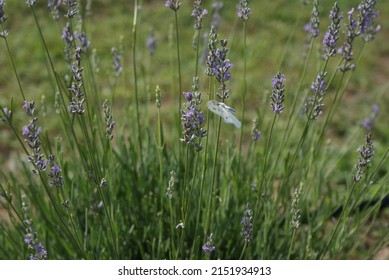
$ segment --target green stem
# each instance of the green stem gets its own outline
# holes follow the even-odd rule
[[[136,114],[137,124],[138,136],[139,152],[140,158],[141,168],[144,172],[143,162],[142,141],[142,140],[140,121],[139,105],[138,90],[137,78],[136,55],[136,41],[137,37],[136,35],[137,17],[137,13],[138,7],[137,0],[135,0],[134,5],[134,9],[133,30],[133,43],[132,47],[133,61],[134,83],[134,87],[136,103]]]
[[[243,28],[244,36],[243,34],[244,50],[244,64],[243,83],[242,104],[242,121],[240,135],[239,149],[238,160],[238,169],[240,173],[240,167],[241,155],[243,139],[244,122],[245,114],[246,101],[247,89],[247,42],[246,38],[247,32],[246,21],[243,21]]]
[[[209,188],[208,202],[207,211],[208,209],[207,218],[207,222],[205,230],[206,234],[208,231],[208,229],[212,228],[211,215],[212,202],[213,192],[214,187],[216,178],[216,173],[217,161],[219,146],[219,142],[221,127],[221,117],[219,117],[218,122],[217,134],[216,141],[216,147],[214,156],[213,167],[212,179],[210,189]]]
[[[261,182],[259,190],[259,193],[262,193],[263,184],[265,179],[266,168],[268,156],[270,148],[270,142],[271,142],[274,131],[275,123],[277,116],[276,112],[273,117],[273,121],[272,122],[269,136],[267,139],[267,140],[264,153],[264,160],[262,170],[262,175]]]
[[[296,229],[294,228],[292,236],[292,238],[289,248],[288,252],[288,256],[287,258],[289,261],[291,254],[295,238]]]

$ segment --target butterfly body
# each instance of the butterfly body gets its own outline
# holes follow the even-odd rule
[[[237,119],[235,115],[236,111],[232,108],[221,102],[215,101],[216,100],[211,100],[207,102],[207,106],[210,111],[219,116],[223,119],[224,122],[234,124],[235,127],[240,128],[241,126],[241,122]]]

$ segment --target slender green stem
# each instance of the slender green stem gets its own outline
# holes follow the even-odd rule
[[[288,256],[287,258],[289,261],[291,254],[295,238],[296,231],[295,227],[293,230],[292,237],[289,248],[288,252]]]
[[[133,63],[134,87],[136,103],[136,116],[137,124],[138,136],[139,152],[141,168],[144,172],[143,162],[142,141],[141,129],[140,122],[139,101],[138,96],[137,72],[136,53],[136,47],[137,31],[136,33],[137,27],[137,17],[138,5],[137,0],[135,0],[134,3],[134,9],[133,30],[133,42],[132,47]]]
[[[179,101],[178,107],[178,111],[177,120],[181,119],[180,118],[182,107],[182,88],[181,67],[180,52],[179,37],[178,18],[178,14],[177,10],[174,11],[175,15],[175,23],[176,43],[177,64],[178,76],[178,96],[179,94],[178,103]],[[180,144],[179,149],[178,160],[179,166],[181,166],[182,152],[182,147]],[[180,123],[178,122],[177,130],[178,134],[178,138],[180,138],[182,129]]]
[[[179,37],[178,18],[178,13],[179,12],[175,11],[175,24],[176,38],[176,42],[177,60],[178,74],[179,92],[179,112],[178,110],[179,115],[181,114],[182,100],[182,86],[181,69],[180,52]],[[180,132],[179,135],[181,134]]]
[[[263,184],[265,180],[265,176],[267,163],[268,156],[270,148],[270,145],[274,131],[277,114],[275,113],[273,117],[273,118],[270,130],[269,136],[267,139],[267,140],[264,153],[264,159],[262,167],[262,172],[261,174],[262,176],[259,191],[259,193],[262,193]]]
[[[244,244],[240,255],[239,260],[242,260],[246,250],[247,246],[247,242],[244,242]]]
[[[199,30],[196,30],[196,47],[195,64],[195,73],[194,77],[198,77],[198,72],[199,56],[200,41],[201,33],[201,29],[197,29]]]
[[[214,156],[213,167],[212,179],[209,191],[208,200],[207,211],[208,209],[207,217],[207,221],[205,233],[209,231],[207,230],[212,228],[211,215],[213,192],[216,179],[217,160],[218,156],[219,144],[220,135],[221,127],[221,117],[219,117],[218,120],[217,134],[216,141],[216,147]]]
[[[243,21],[243,29],[244,55],[244,62],[243,83],[243,91],[241,96],[242,106],[242,121],[240,135],[239,149],[238,158],[238,170],[240,170],[241,153],[242,149],[243,140],[244,122],[246,105],[247,85],[247,36],[247,32],[246,21]]]

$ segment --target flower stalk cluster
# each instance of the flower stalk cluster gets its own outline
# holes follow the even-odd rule
[[[78,15],[78,5],[77,1],[71,0],[64,0],[63,3],[67,9],[67,11],[65,15],[67,17],[70,19],[74,17],[77,13]]]
[[[248,7],[249,1],[250,0],[240,0],[239,4],[238,5],[238,11],[237,13],[238,17],[242,19],[243,21],[247,21],[249,19],[251,12],[251,8]]]
[[[205,74],[209,76],[213,76],[214,75],[213,70],[213,64],[214,58],[216,55],[217,46],[218,40],[218,34],[217,34],[214,26],[212,24],[208,37],[208,53],[206,63],[206,67]]]
[[[360,34],[362,34],[363,39],[367,42],[372,40],[375,38],[375,34],[380,31],[381,27],[380,26],[375,24],[375,21],[378,16],[378,12],[375,10],[376,0],[364,0],[363,2],[358,5],[359,16],[358,17],[358,27]]]
[[[90,47],[90,42],[87,38],[87,36],[85,32],[80,32],[82,33],[75,32],[74,35],[75,39],[79,40],[78,41],[78,46],[84,54],[85,54]]]
[[[13,114],[11,110],[10,111],[7,107],[3,107],[2,110],[2,112],[4,116],[4,119],[2,116],[1,119],[4,123],[8,123],[12,122],[12,118]]]
[[[37,232],[35,231],[33,223],[28,214],[28,207],[25,201],[22,201],[22,211],[24,215],[24,218],[23,223],[26,228],[26,233],[24,239],[24,243],[27,244],[28,248],[32,253],[29,255],[30,260],[45,260],[47,257],[47,252],[41,242],[40,243],[37,236]]]
[[[371,137],[371,133],[370,132],[365,136],[366,145],[363,145],[358,148],[357,151],[359,154],[358,162],[355,166],[356,172],[354,176],[353,174],[353,178],[354,182],[357,182],[361,180],[362,176],[366,171],[369,166],[370,166],[371,160],[374,156],[375,152],[374,151],[373,142]]]
[[[103,104],[104,119],[105,121],[106,127],[105,131],[106,135],[106,138],[111,141],[113,138],[113,130],[116,123],[113,120],[111,109],[111,108],[108,103],[108,100],[106,99]]]
[[[348,13],[348,22],[346,25],[346,29],[345,33],[346,37],[346,40],[343,45],[339,50],[342,56],[343,62],[343,63],[340,67],[340,71],[344,72],[355,69],[355,64],[352,63],[353,59],[353,43],[354,39],[358,36],[358,24],[356,20],[354,19],[353,15],[354,9],[352,8]]]
[[[313,7],[311,15],[312,15],[310,20],[309,27],[309,31],[312,37],[317,37],[320,33],[319,29],[320,23],[319,14],[319,10],[318,8],[319,2],[316,0],[313,3]]]
[[[214,245],[213,234],[211,233],[208,237],[206,243],[202,245],[202,250],[203,250],[205,254],[211,254],[216,249]]]
[[[31,171],[36,174],[47,171],[49,166],[50,170],[47,174],[49,178],[49,182],[52,187],[58,188],[62,187],[63,183],[63,179],[61,175],[61,170],[59,166],[55,163],[55,158],[53,154],[49,155],[48,159],[45,159],[43,154],[41,154],[41,142],[39,138],[42,130],[37,124],[38,118],[34,116],[35,114],[35,101],[27,102],[29,101],[24,101],[23,109],[25,109],[27,115],[31,117],[28,125],[24,126],[22,130],[22,134],[25,138],[25,141],[32,152],[28,157],[29,162],[33,163],[34,169]]]
[[[251,241],[253,237],[253,211],[251,208],[249,203],[246,204],[246,209],[243,213],[243,217],[241,221],[242,228],[241,233],[241,235],[245,243],[247,243]]]
[[[117,77],[122,73],[123,69],[121,63],[122,57],[119,53],[117,49],[114,47],[111,48],[112,60],[112,67],[114,71],[114,76]]]
[[[154,35],[154,31],[153,28],[150,32],[150,36],[148,38],[146,42],[146,47],[148,48],[150,55],[152,55],[154,54],[157,47],[157,41],[155,39]]]
[[[36,2],[36,0],[26,0],[26,5],[30,7],[34,6],[34,5]]]
[[[311,88],[313,92],[313,96],[310,97],[306,100],[305,105],[305,112],[311,120],[312,119],[316,119],[317,117],[318,116],[323,114],[323,110],[324,104],[322,103],[327,90],[326,85],[325,78],[327,74],[327,72],[319,72],[314,82],[312,82]]]
[[[259,131],[258,124],[258,120],[256,119],[254,119],[253,122],[251,134],[252,140],[255,141],[259,140],[261,136],[261,132]]]
[[[59,9],[62,4],[62,0],[48,0],[47,2],[47,6],[50,10],[52,16],[55,21],[58,21],[60,18]]]
[[[177,11],[179,8],[181,4],[179,0],[168,0],[165,2],[165,6],[173,10],[173,11]]]
[[[329,17],[331,21],[331,23],[326,33],[323,38],[324,55],[323,55],[325,59],[327,59],[332,56],[336,56],[336,42],[338,41],[339,37],[340,23],[343,18],[343,14],[340,11],[338,4],[336,1],[330,12]]]
[[[272,88],[273,86],[271,97],[270,96],[271,100],[270,106],[274,113],[279,114],[285,109],[284,102],[284,93],[285,89],[284,87],[284,83],[286,80],[285,75],[279,72],[273,77],[272,82]]]
[[[170,178],[169,180],[167,189],[166,194],[167,197],[170,201],[173,198],[175,185],[177,182],[176,172],[175,171],[171,171],[170,174]]]
[[[71,56],[72,50],[74,45],[75,37],[72,30],[70,22],[67,22],[65,27],[63,28],[62,33],[62,38],[65,42],[65,50],[64,48],[65,54],[65,60],[69,63],[70,63],[72,59]]]
[[[349,70],[353,70],[355,66],[352,62],[353,58],[353,54],[352,47],[353,42],[356,37],[361,36],[365,42],[369,42],[375,38],[376,33],[380,31],[381,27],[375,23],[376,18],[378,17],[378,13],[375,9],[376,0],[364,0],[358,7],[359,14],[356,20],[353,15],[354,11],[353,7],[348,13],[348,22],[346,25],[346,29],[345,33],[346,37],[346,41],[340,49],[343,59],[343,63],[340,67],[340,70],[344,72]]]
[[[32,152],[28,157],[28,160],[36,167],[32,171],[35,175],[42,171],[45,171],[48,163],[44,160],[44,156],[41,152],[41,142],[39,136],[42,130],[37,124],[38,118],[34,116],[35,112],[35,101],[27,102],[29,101],[24,101],[23,109],[25,109],[27,115],[31,117],[29,124],[24,126],[22,129],[22,134],[25,138],[25,141]]]
[[[83,67],[81,67],[81,48],[76,48],[74,56],[74,60],[70,67],[72,73],[73,81],[70,88],[68,89],[72,96],[71,103],[70,101],[69,108],[71,113],[80,115],[84,114],[85,110],[83,107],[85,100],[83,90],[83,79],[82,77]]]
[[[55,158],[53,154],[50,154],[49,156],[48,163],[49,167],[50,165],[50,172],[48,172],[49,182],[50,185],[56,188],[59,188],[63,186],[63,179],[61,175],[61,170],[59,166],[55,163]]]
[[[301,216],[300,214],[300,210],[298,206],[301,194],[301,189],[302,187],[301,184],[299,188],[295,190],[292,201],[290,213],[292,215],[290,224],[293,229],[298,229],[300,225],[300,220]]]
[[[202,0],[194,0],[194,9],[192,12],[191,16],[194,17],[195,21],[194,25],[193,26],[195,30],[200,30],[202,27],[202,21],[204,16],[208,14],[208,10],[204,9],[201,8]]]
[[[373,110],[369,116],[365,118],[362,124],[362,127],[368,132],[372,130],[374,126],[375,122],[375,120],[377,117],[379,113],[379,107],[376,103],[375,105],[374,103]]]
[[[232,66],[229,59],[227,59],[227,54],[228,50],[227,45],[227,39],[220,40],[220,48],[217,48],[217,41],[218,43],[217,34],[213,26],[212,25],[209,35],[208,48],[209,50],[206,63],[207,67],[205,74],[209,76],[214,76],[220,85],[217,94],[218,97],[223,100],[229,97],[229,90],[227,89],[226,82],[230,79],[231,75],[229,70]]]
[[[0,0],[0,24],[2,27],[1,31],[0,32],[0,37],[4,38],[5,39],[8,35],[8,30],[4,29],[3,24],[6,22],[7,18],[5,15],[4,9],[3,7],[5,4],[5,0]]]
[[[201,110],[201,104],[202,100],[201,96],[201,92],[198,91],[199,88],[198,83],[198,77],[194,77],[193,80],[192,92],[185,92],[184,94],[187,101],[185,106],[187,110],[182,110],[182,116],[181,118],[183,130],[183,138],[180,139],[180,141],[188,144],[193,144],[196,151],[202,150],[203,146],[201,142],[200,143],[201,138],[205,137],[207,133],[204,127],[204,123],[205,119],[203,114]],[[198,139],[198,141],[194,140]]]

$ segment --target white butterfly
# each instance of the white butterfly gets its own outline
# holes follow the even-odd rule
[[[241,127],[241,123],[235,116],[236,111],[232,108],[221,102],[215,101],[216,100],[211,100],[207,102],[207,106],[209,110],[222,118],[224,122],[234,124],[236,128],[240,128]]]

